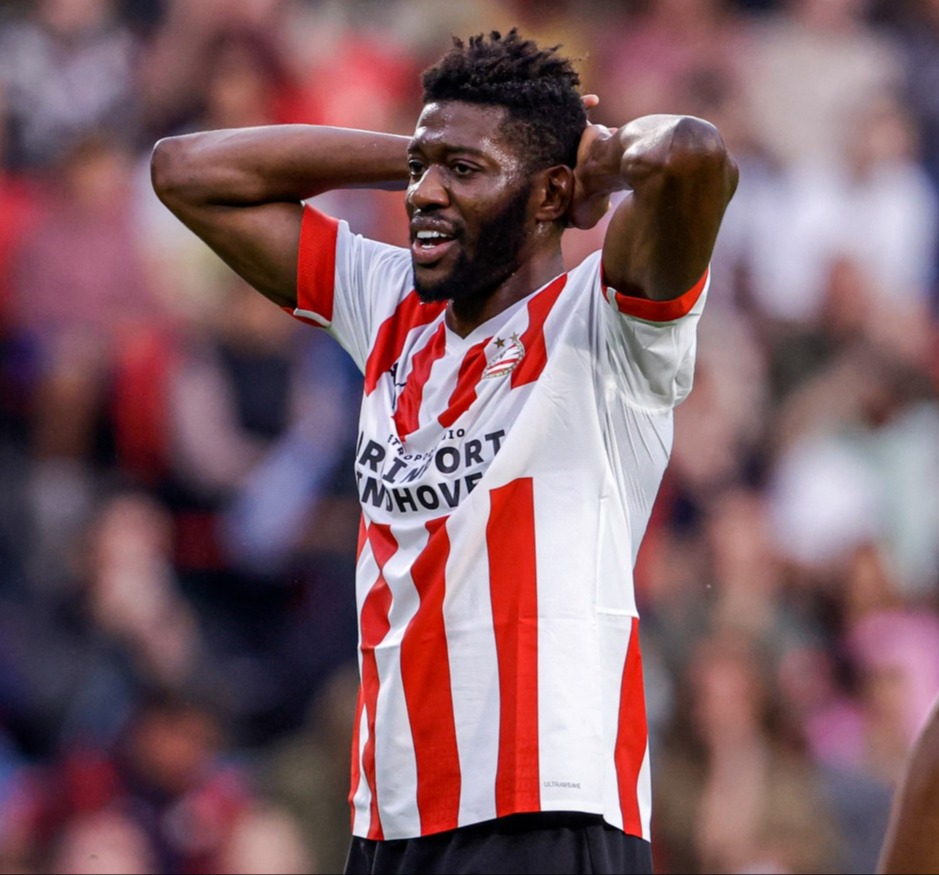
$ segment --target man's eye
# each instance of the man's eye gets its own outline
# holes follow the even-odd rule
[[[473,173],[475,169],[472,165],[458,161],[452,165],[453,172],[458,176],[467,176]]]
[[[416,179],[423,173],[423,165],[419,161],[413,160],[408,162],[408,168],[410,176]]]

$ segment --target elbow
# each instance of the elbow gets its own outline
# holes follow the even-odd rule
[[[650,192],[660,192],[704,185],[710,191],[716,186],[722,191],[725,201],[729,201],[736,187],[737,169],[717,128],[709,122],[692,116],[649,116],[625,126],[620,134],[624,149],[622,156],[621,175],[633,189],[641,187]]]
[[[729,199],[736,189],[739,173],[737,166],[730,155],[718,129],[707,120],[686,116],[679,118],[676,122],[666,155],[665,170],[668,175],[677,178],[704,177],[721,183]]]
[[[703,155],[718,156],[727,155],[726,146],[717,128],[711,123],[703,119],[691,116],[681,116],[676,119],[673,129],[671,140],[671,150],[678,154],[689,153]]]

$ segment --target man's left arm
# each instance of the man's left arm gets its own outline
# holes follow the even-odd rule
[[[603,247],[602,260],[605,283],[623,294],[662,302],[680,297],[699,281],[708,267],[723,214],[736,189],[739,173],[717,129],[707,121],[689,116],[653,115],[639,118],[614,131],[599,125],[589,125],[582,138],[575,170],[575,194],[569,217],[574,227],[592,227],[607,210],[611,193],[623,190],[628,192],[611,217]]]
[[[939,698],[937,698],[930,716],[915,743],[907,761],[905,772],[896,791],[890,822],[877,871],[881,873],[939,873]]]

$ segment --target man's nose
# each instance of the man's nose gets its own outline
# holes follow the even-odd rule
[[[413,181],[408,188],[407,198],[412,207],[419,209],[426,209],[432,207],[443,207],[449,203],[449,195],[440,169],[436,166],[429,166],[423,173],[418,180]]]

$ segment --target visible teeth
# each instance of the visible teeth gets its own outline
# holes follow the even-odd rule
[[[417,234],[417,238],[422,240],[431,239],[441,238],[445,236],[438,232],[434,231],[418,231]]]

